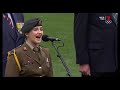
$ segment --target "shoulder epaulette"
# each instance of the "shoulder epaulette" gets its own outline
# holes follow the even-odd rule
[[[13,50],[9,51],[8,52],[8,56],[14,55],[14,48]],[[16,49],[22,46],[20,44],[19,46],[15,48]]]
[[[14,55],[14,51],[12,50],[13,51],[8,51],[8,57],[11,57],[9,56]]]
[[[14,55],[14,57],[19,69],[21,72],[21,68],[17,55],[16,54],[16,50],[14,48],[13,50],[8,52],[8,58],[12,55]]]

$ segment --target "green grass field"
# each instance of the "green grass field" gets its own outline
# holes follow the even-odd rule
[[[43,23],[44,34],[54,37],[60,38],[60,39],[64,41],[64,47],[61,47],[59,50],[66,64],[70,70],[70,71],[72,75],[72,77],[80,77],[81,75],[80,71],[79,73],[79,68],[77,64],[76,63],[75,51],[74,44],[73,35],[74,15],[73,13],[24,13],[25,19],[25,21],[31,18],[33,18],[38,17],[42,19]],[[54,73],[54,77],[67,77],[67,73],[59,58],[58,59],[57,54],[55,50],[52,46],[51,42],[42,42],[41,45],[42,45],[49,48],[50,50],[51,55],[52,59]],[[59,42],[57,43],[56,41],[56,45],[61,45],[63,44]]]

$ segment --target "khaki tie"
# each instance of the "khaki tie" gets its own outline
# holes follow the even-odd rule
[[[36,54],[37,53],[40,51],[39,47],[34,47],[33,50]]]
[[[44,60],[41,53],[40,47],[36,47],[34,48],[33,49],[33,50],[38,58],[38,59],[40,62],[41,65],[44,61]]]
[[[34,47],[33,50],[37,56],[40,61],[40,48],[38,47]]]

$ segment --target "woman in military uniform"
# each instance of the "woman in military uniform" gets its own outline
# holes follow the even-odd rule
[[[48,48],[45,48],[39,45],[40,41],[41,43],[43,33],[42,26],[42,21],[40,19],[36,18],[29,20],[26,22],[25,23],[21,30],[24,35],[25,35],[26,39],[26,40],[23,45],[20,46],[14,49],[8,53],[8,58],[6,67],[5,76],[6,77],[53,77],[53,70],[52,65],[51,58]]]

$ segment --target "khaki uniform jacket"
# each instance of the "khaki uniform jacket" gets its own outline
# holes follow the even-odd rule
[[[52,66],[51,57],[48,49],[43,47],[40,47],[40,57],[37,56],[37,54],[35,54],[33,50],[25,43],[24,44],[16,48],[15,47],[17,57],[21,67],[21,72],[19,69],[17,64],[15,60],[15,58],[13,54],[13,49],[11,52],[10,57],[8,57],[6,68],[5,75],[5,77],[52,77],[53,75],[53,70]]]

